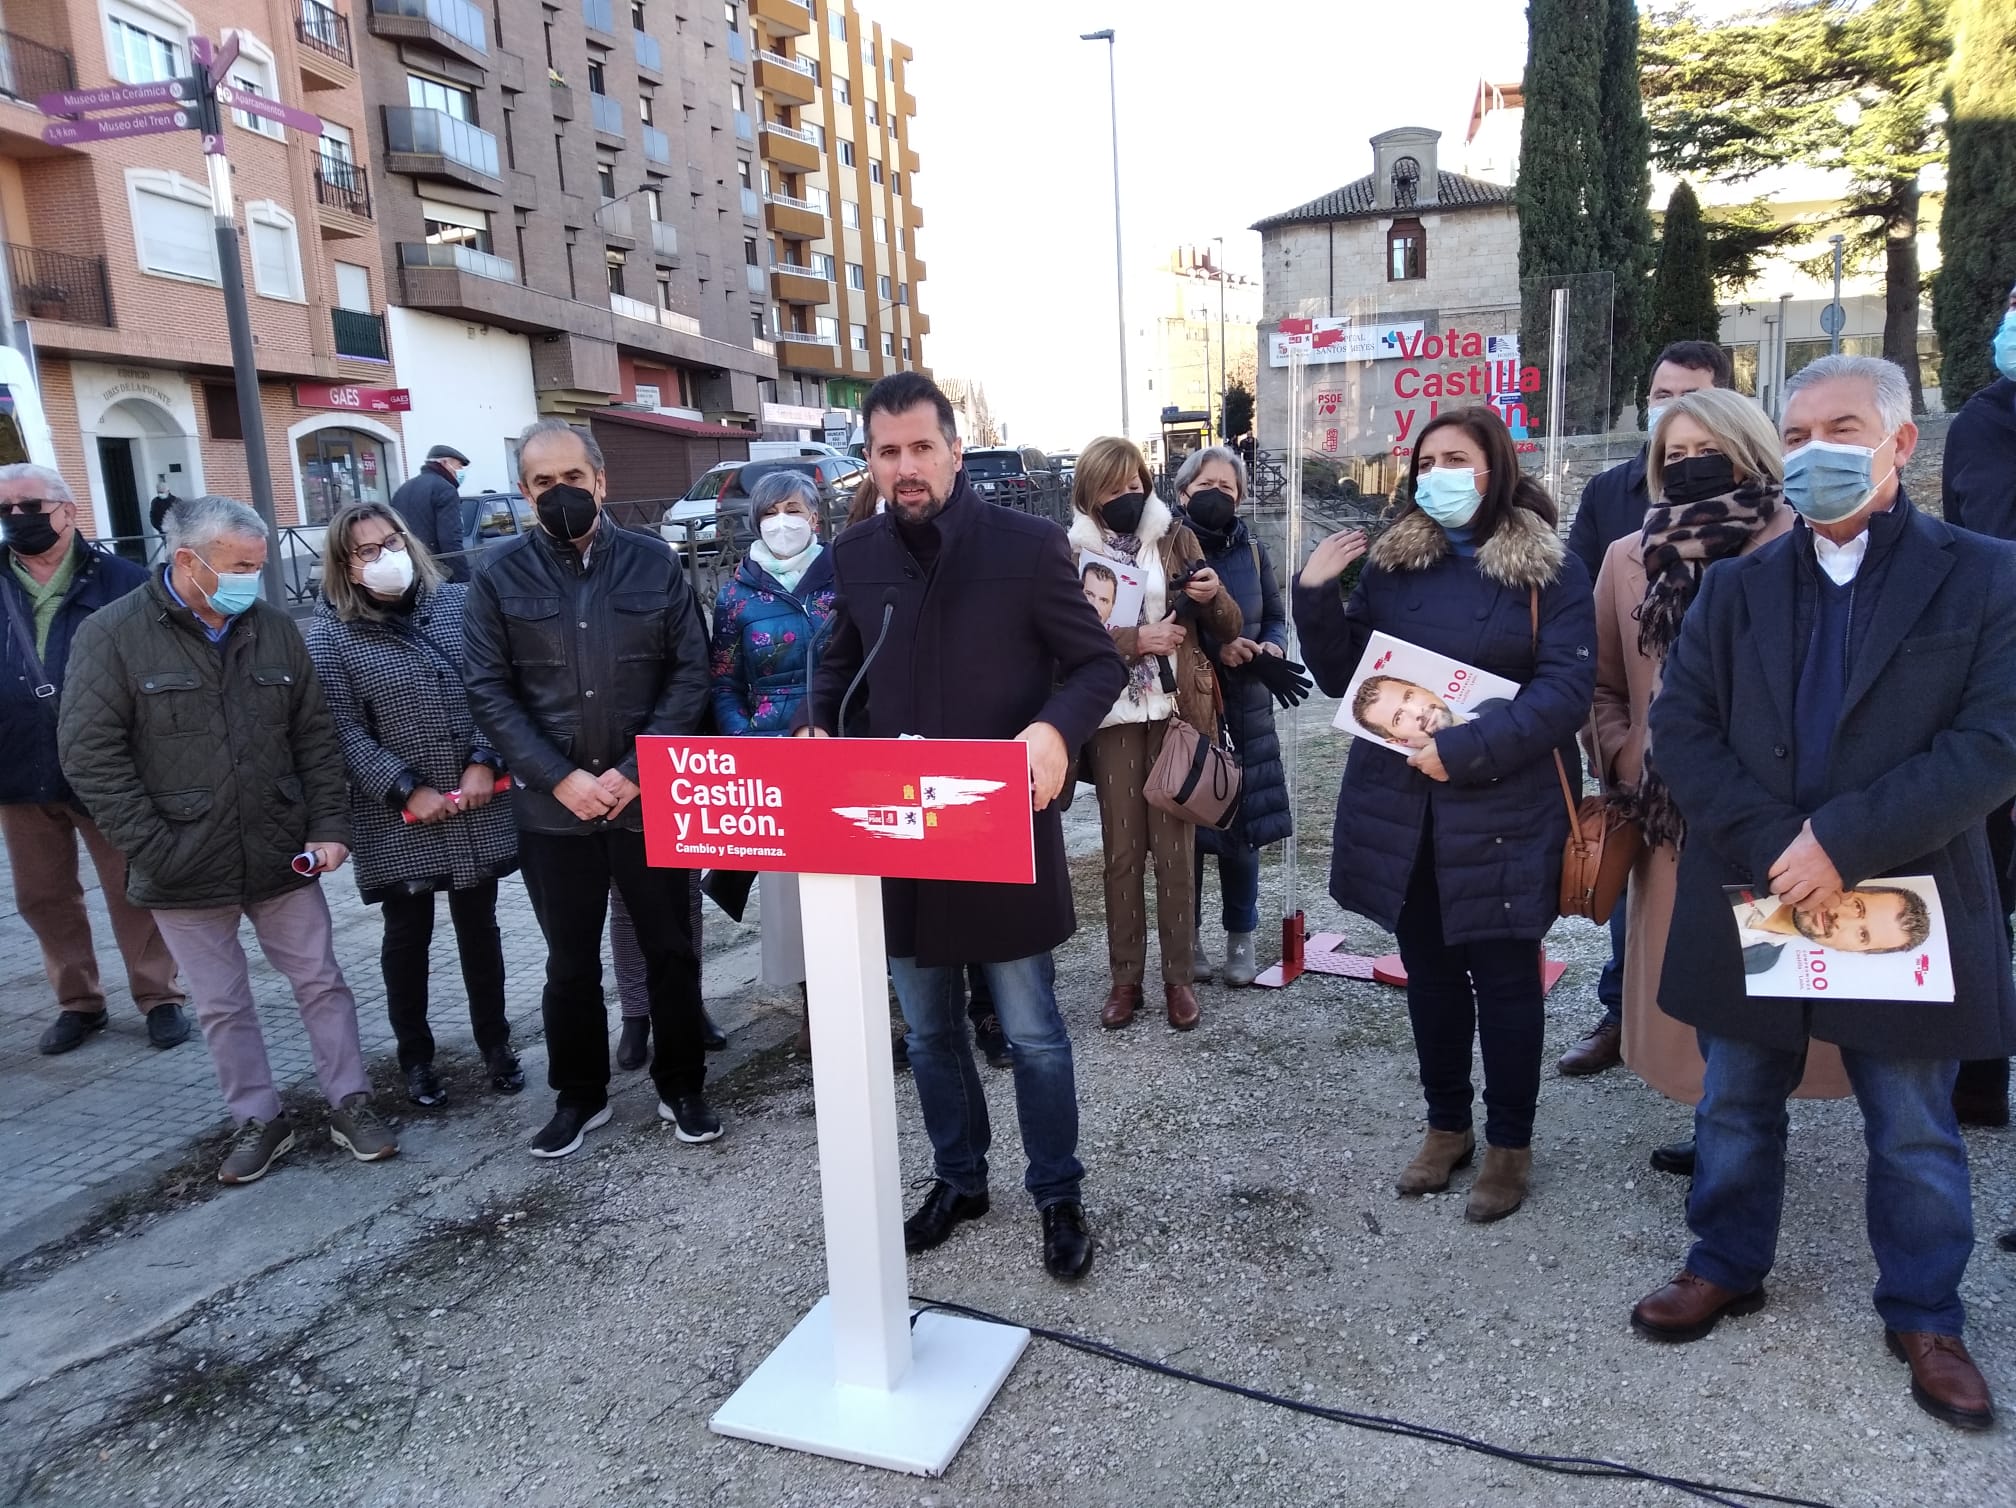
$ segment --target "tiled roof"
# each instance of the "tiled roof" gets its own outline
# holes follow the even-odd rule
[[[1331,221],[1370,217],[1394,212],[1375,207],[1375,176],[1369,174],[1315,200],[1256,222],[1250,229],[1261,231],[1286,224]],[[1513,203],[1516,193],[1512,188],[1441,170],[1438,174],[1439,203],[1418,207],[1435,212]]]

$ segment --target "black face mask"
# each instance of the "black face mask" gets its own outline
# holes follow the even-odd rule
[[[1186,505],[1190,517],[1198,525],[1209,531],[1221,532],[1229,527],[1235,516],[1237,503],[1232,496],[1218,488],[1208,488],[1192,494]]]
[[[1685,506],[1726,495],[1734,491],[1737,486],[1733,464],[1727,456],[1719,454],[1704,454],[1664,464],[1661,474],[1662,493],[1667,503]]]
[[[592,492],[567,484],[556,484],[540,495],[534,506],[539,524],[550,536],[570,542],[578,540],[589,533],[594,526],[598,510]]]
[[[43,555],[57,544],[59,536],[45,513],[30,515],[19,514],[8,516],[5,521],[5,541],[19,555],[33,557]]]
[[[1146,496],[1138,492],[1129,492],[1100,505],[1099,513],[1104,527],[1116,534],[1133,534],[1138,527],[1145,511]]]

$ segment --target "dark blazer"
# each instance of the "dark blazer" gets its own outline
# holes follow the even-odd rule
[[[1283,840],[1294,831],[1272,695],[1263,683],[1243,670],[1218,668],[1224,699],[1224,724],[1242,763],[1241,805],[1232,827],[1224,833],[1202,826],[1195,831],[1198,850],[1215,854],[1227,846],[1261,848]],[[1253,538],[1244,519],[1236,519],[1226,536],[1206,535],[1190,523],[1211,566],[1242,613],[1241,636],[1285,649],[1287,617],[1274,568],[1265,546]],[[1200,642],[1215,663],[1221,645],[1200,627]]]
[[[1450,780],[1438,783],[1411,767],[1400,753],[1354,738],[1347,756],[1334,827],[1330,891],[1337,903],[1392,930],[1398,920],[1430,814],[1444,937],[1452,945],[1495,939],[1538,940],[1556,919],[1567,814],[1553,755],[1560,752],[1571,782],[1580,784],[1576,734],[1588,718],[1595,684],[1595,623],[1591,583],[1554,528],[1528,510],[1515,509],[1471,558],[1455,555],[1440,527],[1411,505],[1375,545],[1347,603],[1338,583],[1294,589],[1295,618],[1306,661],[1325,695],[1343,696],[1374,630],[1522,684],[1518,695],[1437,736],[1436,745]],[[1540,595],[1537,653],[1530,606],[1535,587]]]
[[[1971,396],[1948,430],[1942,465],[1942,501],[1946,522],[2003,540],[2016,540],[2016,383],[2004,378]]]
[[[984,502],[961,472],[948,505],[937,519],[943,545],[929,578],[900,540],[892,509],[843,531],[832,547],[837,588],[833,631],[818,665],[806,721],[833,733],[843,695],[880,631],[885,594],[894,599],[888,634],[864,681],[868,725],[850,708],[850,731],[877,737],[1011,739],[1038,720],[1058,728],[1069,751],[1086,743],[1125,686],[1127,670],[1105,627],[1082,593],[1065,533],[1053,523]],[[1050,951],[1077,928],[1056,803],[1033,815],[1037,875],[1035,886],[887,880],[883,882],[888,953],[930,966],[1007,961]]]
[[[1931,519],[1903,500],[1875,522],[1861,580],[1880,570],[1874,604],[1860,611],[1846,699],[1830,751],[1824,803],[1809,813],[1795,804],[1794,699],[1803,656],[1797,625],[1800,576],[1817,592],[1811,532],[1803,525],[1756,552],[1711,566],[1668,660],[1648,719],[1656,763],[1688,825],[1659,1002],[1668,1015],[1710,1033],[1793,1050],[1812,1036],[1851,1049],[1900,1056],[1982,1059],[2016,1052],[2016,988],[2012,988],[2009,946],[1982,824],[1987,812],[2016,798],[2016,573],[2016,549]],[[1883,875],[1931,874],[1937,882],[1946,919],[1957,994],[1955,1004],[1745,998],[1742,953],[1722,890],[1725,885],[1767,883],[1770,868],[1810,817],[1816,837],[1850,888]]]
[[[1650,501],[1646,483],[1647,451],[1643,446],[1635,456],[1596,475],[1587,483],[1568,535],[1568,549],[1583,565],[1592,584],[1600,574],[1603,557],[1615,540],[1642,532]]]
[[[468,562],[460,553],[464,548],[459,490],[455,481],[438,463],[430,462],[395,491],[390,502],[410,534],[422,541],[432,553],[442,557],[440,564],[451,580],[469,580]]]
[[[57,743],[58,699],[35,696],[36,679],[8,624],[0,626],[0,791],[0,804],[55,804],[75,800],[59,766]],[[52,623],[40,660],[50,684],[63,687],[73,638],[87,617],[146,583],[146,569],[94,545],[77,532],[71,544],[77,560],[72,580]],[[11,549],[0,543],[0,591],[9,594],[33,643],[34,605],[15,577]]]

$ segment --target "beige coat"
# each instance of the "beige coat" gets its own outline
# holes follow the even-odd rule
[[[1670,1018],[1658,1006],[1659,983],[1675,901],[1678,851],[1668,844],[1641,850],[1629,887],[1624,985],[1622,1050],[1625,1061],[1647,1084],[1672,1099],[1695,1105],[1702,1097],[1704,1065],[1694,1029]],[[1658,689],[1659,666],[1638,648],[1639,625],[1635,615],[1647,588],[1640,535],[1617,540],[1606,553],[1595,589],[1598,642],[1598,666],[1594,713],[1603,778],[1610,789],[1634,789],[1641,777],[1648,742],[1647,714]],[[1841,1098],[1851,1093],[1837,1047],[1815,1039],[1810,1042],[1805,1075],[1795,1093],[1806,1098]],[[1793,511],[1783,505],[1752,549],[1790,531]]]

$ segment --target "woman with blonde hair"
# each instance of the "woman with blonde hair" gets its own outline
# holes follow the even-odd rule
[[[1651,757],[1647,719],[1665,661],[1710,564],[1749,553],[1792,529],[1793,512],[1782,496],[1781,440],[1757,403],[1730,389],[1711,388],[1682,395],[1664,408],[1649,437],[1646,478],[1651,503],[1642,532],[1616,541],[1605,554],[1596,586],[1598,662],[1594,713],[1597,763],[1613,799],[1640,822],[1646,839],[1629,884],[1624,968],[1622,1050],[1626,1064],[1658,1092],[1692,1106],[1702,1097],[1704,1065],[1695,1032],[1659,1009],[1658,994],[1676,895],[1677,865],[1686,830]],[[1837,1047],[1816,1039],[1811,1044],[1799,1096],[1833,1098],[1850,1092]],[[1694,1153],[1692,1137],[1653,1150],[1651,1164],[1660,1171],[1691,1175]]]
[[[464,687],[463,622],[468,585],[445,580],[433,556],[388,506],[364,502],[344,508],[330,521],[323,558],[323,598],[306,628],[305,639],[337,727],[349,778],[356,879],[364,902],[382,905],[385,927],[381,955],[390,1018],[409,1100],[430,1108],[446,1100],[433,1066],[435,1043],[428,1025],[429,953],[435,918],[435,891],[447,891],[474,1035],[495,1089],[506,1094],[522,1090],[525,1078],[509,1046],[504,964],[496,916],[498,879],[518,868],[516,828],[507,794],[495,790],[503,763],[475,726]]]
[[[1129,681],[1094,735],[1090,769],[1100,808],[1105,855],[1104,885],[1112,985],[1101,1012],[1101,1024],[1112,1030],[1130,1025],[1142,1001],[1147,941],[1145,870],[1153,860],[1166,1013],[1171,1028],[1188,1032],[1201,1018],[1194,992],[1194,831],[1189,824],[1148,804],[1144,790],[1173,716],[1180,717],[1209,739],[1217,737],[1219,705],[1215,670],[1200,643],[1199,629],[1221,643],[1238,638],[1243,622],[1238,605],[1206,563],[1197,538],[1154,493],[1149,468],[1139,449],[1125,438],[1105,437],[1085,447],[1075,472],[1069,537],[1081,560],[1088,554],[1119,562],[1144,578],[1142,600],[1130,623],[1108,622],[1116,647],[1129,666]],[[1177,613],[1179,595],[1185,599],[1187,623]]]

